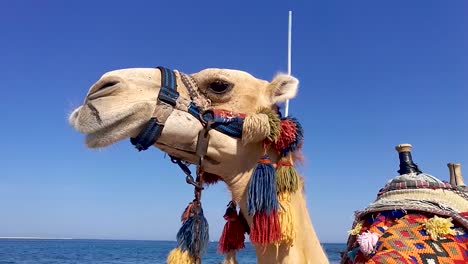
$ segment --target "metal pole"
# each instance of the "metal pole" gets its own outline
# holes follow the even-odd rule
[[[292,33],[292,11],[289,11],[288,30],[288,45],[287,72],[288,75],[291,75],[291,51]],[[289,100],[286,100],[285,105],[285,116],[288,116],[289,112]]]

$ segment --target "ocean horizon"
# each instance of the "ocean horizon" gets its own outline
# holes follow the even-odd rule
[[[105,263],[106,264],[124,264],[137,263],[144,264],[165,263],[167,255],[176,245],[176,241],[156,240],[129,240],[95,239],[55,238],[23,237],[0,237],[0,264],[70,264],[74,263],[91,264]],[[343,243],[322,243],[323,246],[330,260],[330,263],[339,263],[340,259],[340,251],[344,250],[346,245]],[[223,255],[216,253],[218,242],[209,242],[207,253],[202,258],[202,263],[211,264],[219,264],[223,259]],[[256,263],[256,257],[252,244],[246,241],[246,248],[240,251],[237,255],[238,263],[245,264]]]

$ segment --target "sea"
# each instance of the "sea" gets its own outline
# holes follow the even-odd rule
[[[174,241],[150,241],[128,240],[98,240],[76,239],[0,239],[0,264],[108,264],[154,264],[165,263],[168,252],[174,248],[176,244]],[[217,242],[210,242],[208,250],[202,259],[202,264],[217,264],[223,261],[223,256],[216,253]],[[331,262],[335,264],[339,263],[340,257],[339,252],[345,250],[345,244],[337,244],[325,243],[323,246]],[[253,247],[250,243],[246,243],[246,248],[242,250],[237,254],[239,264],[252,264],[256,263],[256,259]]]

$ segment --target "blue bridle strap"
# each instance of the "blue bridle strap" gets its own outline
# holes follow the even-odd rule
[[[209,110],[201,112],[200,107],[191,101],[187,111],[205,125],[209,123],[210,125],[210,129],[214,129],[229,136],[241,139],[242,135],[243,119],[239,117],[225,117],[215,115],[213,111]],[[179,94],[177,91],[177,83],[175,73],[171,70],[160,66],[156,68],[161,71],[161,87],[157,99],[156,109],[163,104],[172,107],[172,109],[177,108],[177,99],[179,98]],[[134,138],[130,139],[132,144],[140,151],[145,150],[154,144],[161,134],[163,129],[165,120],[159,120],[154,114],[139,134]]]
[[[216,116],[213,112],[208,110],[203,113],[200,112],[199,107],[192,102],[189,106],[188,111],[191,114],[202,122],[205,123],[211,123],[211,128],[216,130],[229,136],[237,138],[242,138],[243,119],[239,117],[229,118],[222,117],[220,116]]]
[[[164,125],[159,119],[153,115],[142,130],[137,137],[129,139],[138,151],[146,150],[156,142],[157,138],[161,135]],[[177,91],[176,78],[174,72],[166,68],[162,67],[157,67],[161,72],[161,88],[158,95],[156,109],[159,104],[167,104],[175,107],[178,96],[179,98],[179,94]]]

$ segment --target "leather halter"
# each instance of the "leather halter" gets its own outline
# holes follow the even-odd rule
[[[189,113],[198,119],[205,128],[200,132],[197,145],[197,155],[204,154],[200,152],[206,151],[208,140],[207,135],[209,129],[214,129],[227,135],[232,137],[241,138],[243,122],[245,115],[217,109],[207,109],[203,106],[197,105],[193,100],[200,96],[198,93],[189,83],[189,78],[196,85],[195,81],[190,76],[179,72],[181,78],[188,90],[190,96],[190,100],[179,96],[177,89],[177,79],[175,73],[171,70],[160,66],[156,68],[161,71],[161,87],[157,99],[156,107],[150,119],[145,126],[135,138],[131,138],[131,142],[139,151],[146,150],[155,143],[160,136],[163,130],[166,121],[174,109],[180,110]],[[203,146],[199,146],[200,140],[204,140]]]

